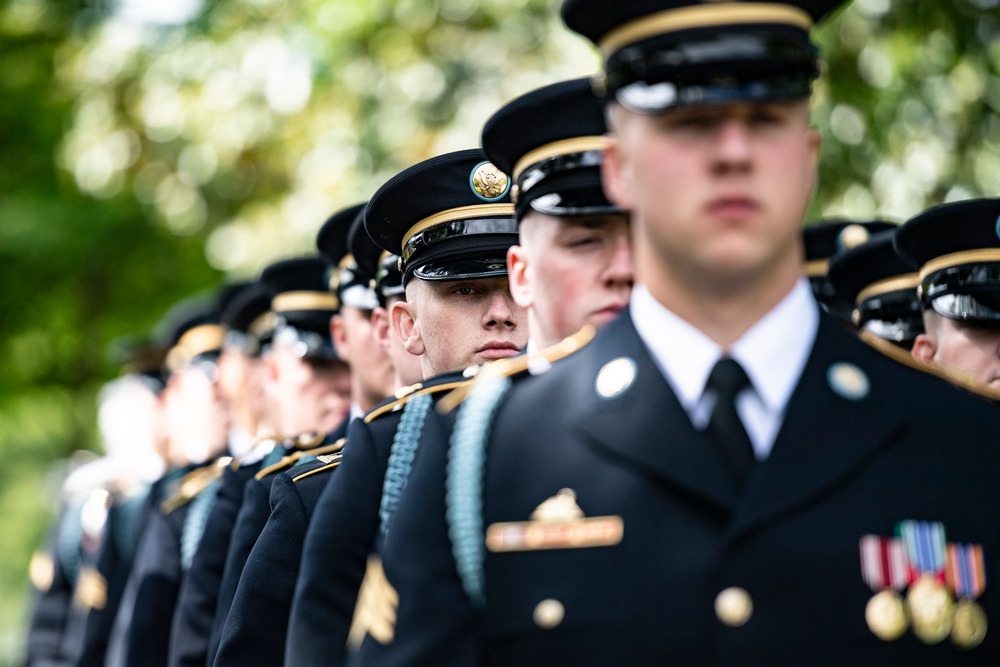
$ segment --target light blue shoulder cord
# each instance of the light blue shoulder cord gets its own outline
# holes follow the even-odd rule
[[[483,512],[483,490],[487,443],[495,414],[512,383],[507,377],[476,381],[457,416],[448,454],[446,488],[446,514],[456,567],[464,589],[474,607],[481,609],[485,604],[484,579],[485,540]]]
[[[65,577],[71,584],[75,584],[81,564],[81,542],[83,530],[81,515],[84,503],[74,502],[68,505],[60,521],[57,542],[57,552]]]
[[[221,476],[213,480],[191,501],[189,510],[184,522],[181,538],[181,567],[185,572],[189,569],[204,533],[208,517],[217,499]]]
[[[405,404],[402,416],[396,430],[391,448],[383,485],[383,492],[379,510],[380,522],[380,531],[383,537],[387,534],[391,520],[407,482],[418,445],[425,418],[433,402],[431,395],[416,395]]]

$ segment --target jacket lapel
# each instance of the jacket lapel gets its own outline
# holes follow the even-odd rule
[[[580,411],[576,423],[590,445],[667,483],[699,496],[723,509],[731,509],[735,500],[735,488],[727,472],[704,434],[695,431],[688,416],[637,334],[630,316],[623,316],[600,333],[597,339],[583,351],[589,353],[586,371],[590,376],[581,379]],[[605,364],[623,357],[635,362],[636,374],[632,385],[620,394],[607,398],[600,396],[594,387],[597,378]]]
[[[768,460],[758,466],[747,482],[745,493],[730,530],[735,534],[742,533],[821,494],[873,458],[905,429],[905,425],[892,404],[892,390],[874,370],[863,344],[824,314],[810,358],[787,407],[783,423]],[[830,368],[845,363],[861,371],[868,383],[869,391],[852,399],[844,397],[845,389],[837,390],[837,379],[831,380]]]

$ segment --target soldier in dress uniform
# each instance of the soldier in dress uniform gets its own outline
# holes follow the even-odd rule
[[[103,388],[99,397],[98,425],[109,457],[116,461],[125,461],[124,465],[116,465],[115,479],[110,487],[111,501],[97,553],[93,563],[97,585],[90,590],[98,593],[91,601],[79,655],[74,663],[80,667],[103,666],[112,628],[130,571],[145,513],[151,509],[149,500],[155,493],[157,482],[164,474],[166,450],[161,414],[160,394],[164,387],[163,366],[165,351],[158,343],[143,338],[115,343],[116,355],[124,362],[123,375]]]
[[[520,242],[509,251],[508,262],[512,295],[528,311],[533,347],[547,347],[574,333],[585,324],[600,326],[616,318],[626,307],[634,280],[628,216],[607,200],[600,184],[600,162],[607,139],[602,105],[592,92],[589,79],[576,79],[546,86],[515,99],[494,114],[485,124],[482,134],[482,146],[492,161],[513,178]]]
[[[462,381],[464,368],[517,354],[528,339],[525,312],[514,303],[506,279],[506,254],[518,237],[507,176],[496,168],[481,150],[467,150],[435,157],[407,169],[380,188],[365,210],[365,226],[383,251],[401,256],[399,284],[406,291],[389,301],[393,331],[407,351],[420,357],[424,381],[404,388],[399,398],[382,406],[351,427],[342,467],[323,491],[307,536],[289,629],[285,661],[289,664],[341,663],[355,600],[365,572],[377,572],[377,560],[365,561],[390,526],[394,504],[406,482],[406,473],[417,454],[419,427],[435,400]],[[382,270],[381,286],[392,289],[391,271]],[[374,253],[358,264],[376,267],[378,254]]]
[[[215,493],[214,501],[207,497],[198,502],[212,501],[212,505],[206,516],[203,533],[181,586],[172,628],[168,664],[172,667],[203,667],[207,660],[208,645],[229,544],[246,483],[259,471],[262,455],[252,456],[245,452],[234,457],[232,464],[224,469],[217,487],[206,488],[202,493]],[[275,427],[272,423],[274,410],[267,406],[263,392],[262,348],[270,343],[276,317],[271,310],[272,290],[266,284],[258,282],[249,286],[222,311],[221,320],[226,330],[219,366],[219,387],[228,398],[234,418],[234,432],[239,428],[243,433],[230,434],[230,446],[243,437],[251,437],[261,450],[274,445]]]
[[[165,665],[172,617],[184,568],[181,561],[186,521],[194,494],[219,474],[214,460],[225,452],[229,427],[227,408],[218,391],[216,361],[223,342],[224,330],[219,323],[219,294],[208,297],[195,297],[180,303],[165,316],[166,326],[165,339],[169,342],[166,363],[169,374],[162,398],[164,431],[167,441],[168,473],[154,486],[131,571],[113,627],[107,662],[114,665]]]
[[[351,251],[351,229],[361,230],[353,225],[356,219],[363,215],[365,204],[358,204],[345,210],[343,221],[335,225],[329,222],[322,227],[317,236],[317,246],[321,254],[337,268],[330,275],[330,289],[337,293],[341,301],[341,309],[331,322],[331,335],[338,353],[353,366],[351,420],[359,418],[392,394],[394,378],[391,360],[373,335],[372,315],[379,303],[369,284],[371,278],[358,268],[357,262]]]
[[[805,225],[803,229],[806,265],[805,270],[815,297],[823,309],[846,322],[851,322],[854,304],[836,289],[828,275],[832,258],[867,242],[872,234],[893,229],[894,224],[882,221],[869,221],[861,222],[842,220],[824,220]]]
[[[269,514],[268,495],[273,472],[299,459],[327,452],[333,443],[326,435],[343,427],[349,411],[351,379],[349,365],[335,353],[330,337],[330,320],[341,305],[336,295],[326,290],[331,266],[320,257],[307,257],[279,261],[264,268],[259,280],[269,288],[275,323],[263,357],[265,390],[274,411],[275,428],[282,435],[271,441],[262,441],[239,465],[260,465],[245,485],[229,538],[205,659],[208,664],[213,662],[244,564]]]
[[[222,629],[215,664],[280,664],[283,655],[286,624],[305,528],[319,492],[340,459],[340,452],[332,452],[309,460],[302,459],[272,466],[266,480],[270,485],[268,515],[262,517],[264,523],[243,567],[228,616]],[[356,258],[365,252],[362,242],[374,248],[361,223],[363,206],[354,206],[331,218],[320,230],[318,248],[323,257],[339,259],[327,282],[342,305],[362,313],[371,310],[377,301],[371,290],[369,277],[359,270]],[[347,433],[347,421],[326,439],[339,443]],[[367,317],[348,317],[346,327],[367,322]],[[352,348],[344,345],[337,352],[351,353]],[[360,387],[365,383],[352,382],[352,393]],[[292,480],[300,477],[309,481],[292,485]],[[348,356],[347,361],[353,367],[358,364]],[[357,340],[353,332],[347,336]]]
[[[98,401],[99,428],[104,456],[96,457],[84,452],[74,455],[60,493],[60,509],[48,550],[37,552],[31,560],[30,576],[37,593],[28,633],[26,665],[76,665],[83,652],[87,625],[91,614],[100,612],[109,605],[108,569],[101,569],[101,555],[104,550],[124,546],[115,540],[121,536],[121,508],[157,477],[162,463],[155,451],[155,414],[160,383],[142,374],[150,370],[143,363],[148,361],[157,366],[163,357],[152,353],[153,347],[130,340],[127,349],[122,341],[115,343],[118,364],[122,369],[122,376],[102,387]]]
[[[898,230],[896,238],[897,248],[919,265],[919,292],[926,332],[916,337],[912,352],[915,359],[969,378],[993,392],[1000,390],[1000,232],[997,227],[1000,216],[1000,199],[976,199],[935,207],[911,219]]]
[[[394,377],[394,383],[397,389],[419,383],[423,379],[420,358],[409,353],[405,348],[400,337],[393,332],[389,314],[393,303],[405,300],[405,292],[399,267],[399,255],[374,246],[378,253],[363,254],[357,258],[360,270],[367,275],[374,276],[373,281],[374,289],[379,304],[372,314],[372,330],[376,340],[391,360]]]
[[[830,282],[838,293],[855,305],[851,319],[864,339],[874,342],[872,338],[886,341],[907,351],[911,349],[917,336],[923,332],[922,309],[917,294],[919,279],[916,264],[898,253],[894,246],[895,228],[873,234],[868,241],[859,246],[841,253],[831,260],[828,273]]]
[[[808,30],[836,7],[837,2],[697,3],[662,0],[628,3],[570,0],[562,6],[566,23],[601,46],[610,138],[601,171],[608,198],[631,213],[637,276],[628,312],[586,342],[581,336],[559,344],[563,355],[545,374],[529,375],[513,362],[499,362],[480,373],[453,420],[428,416],[420,452],[383,547],[384,575],[369,602],[366,645],[382,646],[366,664],[573,665],[978,664],[997,660],[1000,638],[986,630],[986,618],[1000,613],[1000,598],[982,583],[997,575],[1000,517],[995,479],[1000,472],[995,406],[875,352],[818,307],[806,280],[800,227],[814,183],[819,137],[809,125],[808,98],[818,59]]]

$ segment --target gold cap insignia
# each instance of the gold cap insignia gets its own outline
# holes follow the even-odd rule
[[[474,168],[470,176],[470,186],[477,197],[488,202],[494,202],[504,197],[510,189],[510,178],[490,162],[481,162]]]
[[[843,228],[838,235],[837,240],[837,244],[840,250],[848,250],[859,246],[867,242],[870,237],[870,233],[864,226],[857,224],[851,224]]]

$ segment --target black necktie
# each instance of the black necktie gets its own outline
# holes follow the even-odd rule
[[[729,466],[738,486],[742,484],[755,461],[753,446],[736,409],[735,400],[738,393],[750,384],[749,378],[739,363],[729,357],[722,357],[713,368],[706,384],[706,390],[713,390],[718,396],[708,425],[707,432],[716,444],[723,459]]]

